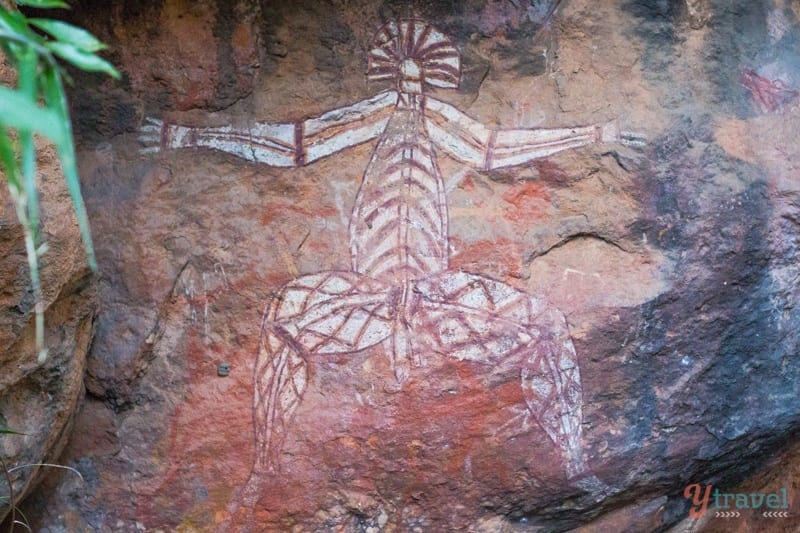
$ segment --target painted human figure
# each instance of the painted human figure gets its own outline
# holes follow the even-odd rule
[[[575,128],[543,129],[489,129],[450,105],[425,94],[426,85],[442,88],[457,88],[461,77],[459,51],[445,35],[421,20],[411,19],[387,23],[377,32],[369,55],[369,80],[396,80],[396,88],[316,117],[292,123],[258,123],[247,129],[231,127],[207,128],[172,125],[153,120],[143,128],[143,142],[153,145],[144,151],[192,147],[214,148],[251,161],[278,167],[300,167],[359,144],[379,139],[357,193],[349,227],[351,266],[347,269],[304,275],[288,283],[268,305],[264,317],[254,380],[254,418],[256,441],[255,477],[278,470],[284,437],[306,389],[309,356],[352,354],[382,344],[400,385],[409,378],[411,371],[433,354],[491,365],[510,358],[518,362],[527,410],[522,425],[532,416],[563,454],[567,478],[576,478],[588,470],[582,446],[582,389],[577,356],[563,314],[547,301],[480,274],[449,270],[448,219],[444,184],[436,159],[443,154],[481,171],[520,165],[563,151],[599,143],[640,144],[638,136],[621,133],[615,122]]]

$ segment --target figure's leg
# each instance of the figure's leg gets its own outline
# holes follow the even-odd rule
[[[414,288],[415,296],[413,323],[418,342],[439,353],[464,360],[493,363],[514,358],[521,366],[522,388],[528,410],[552,441],[564,453],[568,478],[578,476],[587,469],[581,443],[582,393],[578,361],[563,315],[549,303],[503,283],[486,277],[460,272],[451,272],[417,282]]]
[[[261,493],[265,475],[275,474],[278,463],[278,455],[282,447],[291,419],[301,400],[307,385],[307,362],[300,353],[278,337],[271,329],[280,300],[276,299],[270,302],[264,315],[254,376],[253,416],[255,439],[255,451],[254,464],[248,481],[238,494],[236,499],[228,509],[233,513],[240,505],[250,509],[254,507]]]
[[[254,376],[254,393],[253,414],[256,445],[254,471],[263,473],[272,472],[277,464],[277,455],[282,447],[288,425],[304,394],[307,383],[307,363],[302,356],[272,330],[279,300],[273,300],[267,310],[262,330]]]
[[[391,334],[396,312],[390,291],[375,281],[355,273],[330,271],[298,278],[287,284],[267,306],[262,324],[259,351],[254,374],[254,394],[253,413],[255,433],[255,461],[249,480],[228,508],[232,515],[241,507],[252,509],[258,501],[264,482],[279,469],[279,456],[293,417],[307,388],[308,376],[307,356],[318,354],[345,354],[354,353],[385,341]]]
[[[273,473],[278,467],[278,459],[291,419],[300,403],[307,386],[307,357],[316,354],[347,354],[357,352],[384,341],[390,334],[395,310],[392,305],[389,291],[369,278],[350,272],[331,271],[299,278],[287,284],[269,305],[265,313],[254,377],[254,417],[256,448],[255,474]]]
[[[408,325],[401,320],[396,320],[393,329],[392,334],[384,340],[384,350],[388,357],[391,369],[395,375],[396,381],[396,390],[400,390],[404,384],[411,377],[411,370],[413,366],[421,366],[419,355],[415,348],[412,340],[413,332],[409,330]]]
[[[521,371],[521,384],[527,407],[553,442],[565,452],[567,478],[573,478],[585,473],[587,467],[581,441],[582,435],[582,387],[577,357],[563,317],[558,311],[552,308],[549,331],[527,345],[520,348],[525,357]]]

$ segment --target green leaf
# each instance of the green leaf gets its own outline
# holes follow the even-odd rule
[[[0,8],[0,28],[8,33],[1,36],[5,37],[9,37],[18,42],[21,41],[31,44],[37,44],[35,33],[29,27],[25,18],[21,13],[14,11],[10,11]]]
[[[89,32],[64,22],[44,19],[29,20],[18,10],[0,6],[0,49],[17,73],[17,90],[0,85],[0,170],[4,170],[8,187],[12,194],[18,218],[23,228],[26,249],[35,301],[36,343],[40,363],[48,356],[44,345],[44,307],[38,273],[39,256],[47,247],[38,240],[38,190],[35,178],[36,168],[34,133],[48,138],[54,143],[74,206],[90,267],[97,270],[86,211],[81,195],[70,119],[61,76],[65,75],[55,56],[85,71],[103,72],[118,79],[120,73],[109,63],[94,53],[106,47]],[[62,0],[16,0],[17,5],[38,8],[69,7]],[[5,422],[0,419],[0,434],[19,434],[5,428]],[[45,106],[38,105],[43,96],[45,101]]]
[[[0,86],[0,120],[5,126],[19,130],[32,130],[48,138],[57,144],[63,142],[64,130],[59,121],[59,115],[52,110],[39,107],[19,92]]]
[[[60,8],[69,9],[70,7],[68,4],[61,0],[16,0],[16,5],[27,6],[41,9]]]
[[[43,74],[45,99],[49,107],[57,110],[63,129],[63,141],[55,144],[61,163],[63,172],[68,189],[72,198],[84,246],[90,267],[95,273],[98,269],[94,252],[89,224],[84,202],[81,193],[73,142],[71,124],[65,95],[59,74],[54,69],[47,69]]]
[[[55,41],[46,43],[46,47],[53,51],[59,57],[79,68],[86,71],[99,72],[103,72],[117,79],[121,78],[119,72],[107,61],[93,54],[81,50],[70,44],[63,42]]]
[[[87,52],[95,52],[108,48],[102,42],[86,30],[61,21],[48,19],[30,18],[29,23],[46,32],[59,41],[69,44],[82,51]]]
[[[22,161],[22,175],[28,212],[27,218],[35,244],[38,240],[39,220],[38,191],[35,178],[36,157],[33,133],[29,128],[20,128],[19,133]],[[37,85],[36,81],[38,62],[38,58],[36,54],[31,48],[27,48],[19,57],[18,93],[23,95],[32,103],[36,102],[37,96]],[[38,272],[31,272],[33,279],[38,279]]]
[[[14,187],[17,191],[21,190],[20,176],[13,145],[4,125],[0,124],[0,162],[4,171],[9,186]]]
[[[20,435],[27,435],[24,433],[18,432],[11,430],[7,428],[0,428],[0,434]]]

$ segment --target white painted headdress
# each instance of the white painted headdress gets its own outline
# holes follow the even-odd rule
[[[424,84],[441,88],[458,88],[461,70],[459,52],[450,39],[438,30],[424,21],[412,19],[386,23],[375,35],[369,55],[368,79],[373,81],[382,80],[397,80],[399,91],[407,93],[421,94]]]

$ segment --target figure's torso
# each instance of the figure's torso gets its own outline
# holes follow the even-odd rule
[[[406,285],[407,281],[422,278],[447,269],[448,250],[447,213],[442,177],[439,171],[434,150],[424,127],[421,96],[400,93],[396,108],[388,122],[363,177],[350,222],[351,253],[354,271],[393,285]]]

